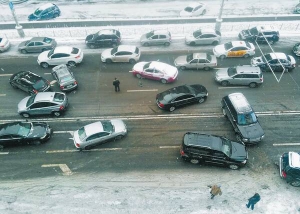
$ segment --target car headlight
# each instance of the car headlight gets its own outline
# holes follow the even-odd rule
[[[247,138],[243,138],[242,141],[245,142],[249,142],[249,139]]]

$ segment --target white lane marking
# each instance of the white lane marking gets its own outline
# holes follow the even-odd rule
[[[227,89],[240,88],[250,88],[247,86],[241,86],[233,87],[229,86],[227,87],[218,87],[218,89]]]
[[[122,148],[104,148],[102,149],[98,149],[84,150],[81,152],[90,152],[105,151],[113,151],[122,150]],[[77,150],[58,150],[46,151],[47,154],[60,153],[67,153],[76,152],[80,152],[80,151],[76,149]]]
[[[158,89],[150,89],[146,90],[127,90],[127,92],[147,92],[158,91]]]
[[[6,96],[6,94],[0,94],[1,97]]]
[[[53,150],[51,151],[46,151],[47,154],[58,153],[65,153],[78,152],[78,150]]]
[[[61,171],[62,169],[63,175],[71,175],[72,173],[72,172],[66,164],[47,164],[40,166],[43,167],[60,167]]]
[[[11,76],[13,74],[0,74],[0,78],[2,76]]]
[[[51,75],[51,73],[44,73],[44,75]]]
[[[53,86],[57,81],[58,80],[54,80],[50,82],[50,85]]]
[[[273,146],[300,146],[300,143],[282,143],[280,144],[273,144]]]
[[[0,155],[5,155],[9,154],[9,152],[0,152]]]
[[[74,131],[55,131],[52,133],[63,134],[68,133],[72,135],[73,136]]]
[[[161,146],[158,148],[163,149],[176,148],[176,149],[180,147],[181,146]]]

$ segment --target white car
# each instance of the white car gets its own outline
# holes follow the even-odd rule
[[[185,36],[185,43],[188,45],[193,45],[191,46],[198,45],[207,45],[211,44],[214,45],[218,45],[221,39],[221,34],[220,32],[215,30],[216,29],[202,28],[204,29],[199,29],[195,31],[191,34]]]
[[[40,54],[37,61],[39,65],[45,68],[49,67],[49,65],[54,65],[67,64],[71,66],[75,66],[77,64],[81,63],[83,59],[83,53],[81,49],[73,47],[64,46],[60,46],[48,51],[45,51]]]
[[[227,57],[242,57],[246,58],[255,54],[255,48],[253,44],[249,42],[243,41],[233,41],[227,43],[215,46],[215,47],[213,50],[214,55],[219,58],[223,59]]]
[[[183,17],[192,17],[196,16],[203,15],[206,13],[206,5],[202,3],[193,3],[191,4],[186,7],[180,12],[180,16]]]
[[[10,45],[10,42],[5,38],[1,38],[0,36],[0,53],[5,51],[9,49]]]
[[[132,64],[136,63],[139,60],[140,56],[140,50],[136,46],[128,45],[121,45],[117,47],[104,50],[101,55],[101,61],[105,63],[118,62],[128,62]]]

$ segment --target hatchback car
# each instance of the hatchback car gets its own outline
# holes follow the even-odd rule
[[[160,45],[169,46],[171,42],[171,35],[169,31],[165,30],[154,30],[142,35],[140,39],[141,45],[144,46]]]
[[[38,94],[26,97],[19,102],[18,107],[18,113],[22,116],[26,118],[36,115],[53,115],[58,117],[59,116],[65,111],[68,105],[68,99],[65,93],[59,92],[40,92]]]
[[[270,25],[266,25],[262,26],[260,25],[246,30],[242,30],[239,34],[239,39],[247,41],[260,43],[264,43],[268,42],[270,44],[274,44],[275,42],[279,41],[279,31],[274,27]]]
[[[12,87],[18,89],[20,89],[32,95],[35,94],[37,94],[39,92],[44,92],[50,90],[50,82],[44,78],[36,74],[29,71],[21,71],[17,73],[12,75],[10,78],[9,82]]]
[[[38,61],[37,59],[38,64],[44,68],[48,68],[50,64],[51,65],[54,65],[67,64],[71,66],[75,66],[77,64],[81,63],[83,59],[83,53],[81,49],[73,47],[64,46],[60,46],[53,49],[49,51],[45,51],[41,53],[38,57]]]
[[[260,67],[262,70],[263,71],[276,71],[281,72],[285,70],[290,71],[292,71],[296,66],[296,61],[294,57],[290,55],[288,55],[284,53],[274,52],[275,53],[271,53],[263,55],[259,57],[255,57],[251,59],[251,65]]]
[[[194,54],[185,55],[177,57],[174,61],[174,63],[176,67],[182,69],[180,70],[191,69],[202,69],[206,70],[206,71],[216,67],[217,65],[217,61],[216,56],[207,54],[205,53],[192,53]]]
[[[183,136],[183,141],[180,148],[180,154],[183,159],[190,162],[194,164],[203,163],[220,166],[225,166],[231,169],[235,170],[243,166],[247,163],[248,155],[247,149],[243,143],[239,142],[235,142],[228,139],[224,137],[213,135],[204,134],[196,132],[188,132]]]
[[[296,43],[293,47],[292,49],[293,53],[297,56],[300,56],[300,43]]]
[[[202,3],[191,3],[180,12],[180,16],[183,17],[192,17],[196,16],[203,15],[206,13],[206,5]]]
[[[134,65],[133,69],[132,70],[133,75],[140,79],[141,78],[145,78],[150,79],[157,80],[165,84],[166,83],[174,82],[177,78],[178,74],[178,72],[177,68],[168,64],[161,62],[154,61],[150,62],[140,62]]]
[[[136,63],[139,60],[140,56],[140,50],[136,46],[128,45],[120,45],[120,46],[113,48],[104,50],[101,55],[101,61],[105,63],[118,62],[128,62],[132,64]]]
[[[8,123],[2,124],[0,126],[0,147],[5,147],[21,145],[33,144],[37,144],[46,142],[51,136],[53,131],[52,130],[48,124],[44,122],[10,122],[12,123]]]
[[[194,33],[185,36],[185,43],[188,45],[211,45],[209,44],[215,45],[219,44],[219,43],[221,39],[221,34],[220,32],[213,29],[200,29],[193,32]]]
[[[24,54],[29,53],[38,52],[42,52],[48,50],[50,50],[56,47],[57,43],[54,39],[46,37],[34,37],[29,40],[21,42],[18,47],[18,51],[19,51]]]
[[[114,29],[103,29],[94,34],[88,35],[85,40],[85,42],[88,47],[93,49],[99,47],[106,46],[110,46],[114,47],[118,46],[121,42],[121,35],[119,31]]]
[[[287,181],[290,185],[297,187],[300,187],[300,153],[298,152],[286,152],[280,157],[279,164],[279,170],[281,178],[282,178]]]
[[[64,91],[70,91],[76,89],[78,86],[78,84],[73,74],[67,65],[63,64],[62,65],[56,66],[52,69],[52,74],[55,79],[58,83],[61,90]]]
[[[195,84],[193,85],[183,85],[175,87],[160,93],[156,95],[156,102],[159,108],[172,112],[177,108],[187,105],[195,103],[202,103],[207,99],[208,95],[207,89],[203,86],[199,84]]]
[[[0,38],[0,53],[7,51],[10,47],[10,43],[8,39],[1,37]]]
[[[263,76],[262,72],[260,68],[248,65],[242,65],[244,66],[239,66],[219,69],[215,74],[215,80],[223,86],[234,85],[246,85],[250,87],[250,88],[254,88],[263,83]]]
[[[52,3],[47,3],[36,9],[35,12],[29,15],[28,18],[29,21],[40,20],[46,20],[53,19],[59,16],[60,16],[61,12],[57,5]]]
[[[118,119],[113,119],[111,120],[105,120],[92,123],[85,126],[74,132],[73,138],[74,144],[76,148],[81,150],[84,149],[89,149],[97,145],[102,144],[110,140],[117,140],[123,138],[127,133],[127,128],[125,124],[122,120]]]
[[[223,59],[227,57],[242,57],[246,58],[255,54],[255,48],[253,44],[249,42],[241,41],[233,41],[221,45],[217,45],[213,50],[214,55],[219,58],[222,59]]]

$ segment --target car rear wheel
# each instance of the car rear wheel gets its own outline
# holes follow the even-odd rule
[[[224,59],[227,57],[225,55],[221,55],[219,58],[223,60]]]
[[[229,82],[227,81],[222,81],[221,84],[223,86],[228,86],[229,84]]]
[[[244,57],[244,58],[248,58],[250,55],[249,54],[245,54]]]
[[[191,42],[190,45],[195,46],[197,44],[195,42]]]
[[[119,135],[115,137],[115,140],[119,140],[123,138],[124,136],[123,135]]]
[[[166,84],[167,82],[167,80],[163,79],[159,80],[162,82],[160,83]]]
[[[40,67],[47,68],[49,67],[49,64],[45,62],[42,62],[40,65],[42,66]]]
[[[185,70],[187,68],[184,66],[180,66],[181,71],[182,70]]]
[[[53,15],[53,18],[57,18],[59,15],[60,14],[56,13]]]
[[[10,83],[10,84],[13,88],[18,89],[18,87],[11,82]]]
[[[27,113],[22,113],[21,116],[23,116],[25,118],[29,118],[31,116]]]
[[[291,185],[295,187],[300,187],[300,181],[295,180],[289,183],[291,184]]]
[[[55,111],[54,113],[53,111],[53,115],[57,117],[61,116],[61,113],[59,111]]]
[[[210,67],[204,67],[205,72],[206,71],[209,71],[210,69]]]
[[[24,49],[22,49],[21,52],[22,54],[26,54],[28,52]]]
[[[169,46],[170,44],[171,43],[168,42],[164,43],[164,46]]]
[[[229,167],[230,169],[235,170],[239,169],[239,166],[235,164],[230,164]]]
[[[253,88],[257,87],[257,83],[253,82],[249,84],[250,89],[251,88]]]
[[[214,45],[218,45],[219,42],[217,41],[215,41],[211,44]]]
[[[199,164],[200,161],[196,159],[192,159],[189,161],[193,164]]]
[[[74,61],[70,61],[69,60],[68,65],[73,67],[77,65],[76,64]]]
[[[147,42],[143,44],[143,46],[148,47],[149,46],[149,42],[148,44]]]
[[[170,107],[169,111],[172,112],[176,109],[173,105],[172,107]]]
[[[136,74],[136,76],[139,80],[140,79],[142,78],[140,74]]]
[[[95,49],[97,47],[93,44],[91,44],[88,46],[92,49]]]
[[[91,146],[86,146],[85,145],[84,150],[89,150],[93,147]]]
[[[112,60],[110,59],[106,59],[106,63],[110,64],[111,62],[112,64]]]
[[[133,59],[130,59],[129,62],[131,64],[133,64],[137,62]]]
[[[199,98],[198,102],[199,104],[203,103],[206,99],[206,97],[202,97],[200,98]]]
[[[35,142],[34,140],[32,144],[35,145],[40,145],[41,143],[41,141],[37,140],[35,140]]]

